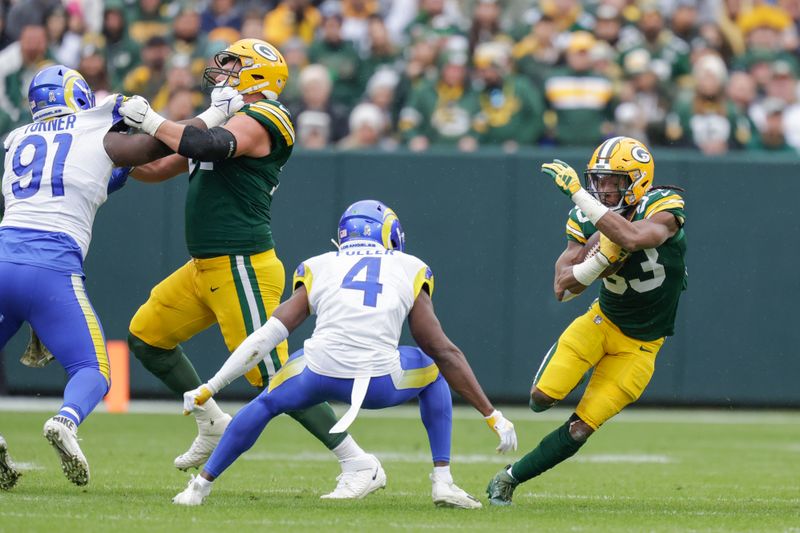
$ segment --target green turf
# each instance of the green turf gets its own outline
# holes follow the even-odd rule
[[[275,420],[255,447],[219,479],[211,496],[201,508],[178,508],[169,499],[184,487],[189,476],[172,468],[172,458],[193,439],[194,425],[187,417],[154,414],[94,415],[81,429],[82,445],[93,470],[90,485],[82,490],[69,484],[59,470],[57,458],[40,434],[46,413],[0,413],[0,431],[8,442],[13,459],[28,466],[16,489],[0,494],[0,532],[55,531],[190,531],[205,532],[236,531],[313,531],[455,530],[465,531],[800,531],[800,413],[703,414],[639,411],[608,424],[573,459],[518,488],[512,508],[488,508],[484,492],[488,480],[504,463],[494,454],[495,438],[478,417],[458,409],[454,429],[454,478],[461,487],[484,501],[485,509],[474,511],[437,509],[431,504],[427,441],[421,424],[408,409],[388,411],[384,417],[361,417],[352,429],[360,444],[381,457],[388,476],[388,488],[359,502],[321,502],[319,495],[332,489],[339,468],[325,450],[290,419]],[[567,411],[539,416],[523,410],[508,410],[517,426],[522,449],[512,457],[519,457],[568,415]]]

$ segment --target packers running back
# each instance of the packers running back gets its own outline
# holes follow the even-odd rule
[[[657,248],[636,251],[627,258],[625,263],[617,273],[603,279],[599,294],[600,309],[627,335],[644,341],[674,334],[674,324],[680,293],[688,287],[685,262],[686,244],[685,232],[681,226],[677,233]],[[671,212],[682,225],[685,220],[683,199],[674,189],[652,189],[646,193],[633,214],[632,222],[649,218],[660,212]],[[566,226],[567,239],[583,245],[597,230],[577,206],[570,211]]]
[[[586,189],[574,169],[559,159],[541,166],[542,172],[575,204],[566,223],[567,246],[556,261],[554,291],[559,301],[568,301],[582,292],[609,269],[620,269],[602,280],[599,299],[571,323],[547,352],[533,380],[530,398],[531,409],[536,413],[548,409],[564,398],[584,380],[590,369],[594,371],[574,412],[564,424],[543,438],[535,448],[519,461],[498,472],[486,488],[491,504],[510,505],[514,491],[519,484],[539,475],[575,454],[594,432],[643,393],[653,375],[656,357],[667,336],[672,335],[679,298],[686,285],[686,249],[684,201],[673,187],[653,188],[655,168],[652,155],[643,143],[628,137],[616,137],[603,142],[594,152],[585,171]],[[597,253],[587,256],[583,246],[596,231],[600,232]]]

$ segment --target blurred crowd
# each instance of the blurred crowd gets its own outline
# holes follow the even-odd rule
[[[156,110],[174,120],[187,119],[207,104],[199,87],[203,70],[216,53],[238,38],[262,38],[280,48],[290,68],[290,79],[280,99],[293,114],[299,147],[310,150],[329,147],[426,150],[441,145],[468,152],[482,146],[498,146],[510,152],[524,146],[549,145],[593,146],[613,135],[631,135],[653,146],[693,147],[707,154],[721,154],[730,150],[795,151],[800,148],[800,101],[798,97],[800,0],[594,0],[239,0],[0,0],[0,134],[28,120],[26,93],[32,74],[51,61],[79,69],[99,97],[114,92],[145,95]]]

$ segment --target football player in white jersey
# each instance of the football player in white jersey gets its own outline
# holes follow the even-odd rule
[[[121,132],[126,128],[119,110],[125,98],[113,94],[96,106],[93,93],[81,74],[60,64],[42,69],[31,81],[28,96],[33,122],[10,132],[5,141],[5,170],[2,183],[5,212],[0,227],[0,350],[26,321],[66,371],[69,379],[64,392],[64,402],[58,413],[44,424],[44,435],[59,455],[63,471],[69,480],[78,485],[86,485],[89,479],[88,464],[78,444],[77,429],[107,392],[110,385],[109,365],[102,328],[84,290],[83,261],[88,251],[95,214],[109,192],[124,183],[131,166],[146,163],[172,152],[145,134],[128,135]],[[4,444],[0,459],[0,488],[10,488],[12,474]],[[211,116],[222,113],[215,107]]]
[[[462,352],[446,337],[430,303],[435,281],[430,269],[419,259],[404,252],[404,235],[396,213],[378,201],[366,200],[350,205],[339,222],[339,250],[307,259],[294,273],[294,295],[278,307],[266,324],[243,341],[211,381],[183,395],[185,413],[198,409],[212,396],[258,363],[313,312],[318,317],[313,335],[274,376],[267,390],[236,414],[200,475],[191,479],[187,488],[172,500],[176,504],[199,505],[211,491],[212,482],[255,442],[269,421],[279,414],[331,400],[343,401],[351,406],[330,432],[343,432],[355,418],[360,408],[381,409],[419,398],[421,417],[428,434],[434,466],[431,476],[433,501],[436,505],[463,508],[481,508],[481,503],[454,484],[449,468],[452,421],[452,404],[448,384],[485,416],[486,422],[500,437],[499,453],[516,449],[517,441],[514,427],[487,399]],[[386,476],[379,464],[365,479],[353,479],[351,483],[367,483],[372,491],[385,485]],[[402,325],[407,316],[411,333],[421,348],[398,346]]]

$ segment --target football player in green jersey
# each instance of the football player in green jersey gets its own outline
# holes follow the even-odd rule
[[[218,116],[205,118],[206,129],[192,120],[188,124],[169,121],[154,112],[145,98],[132,97],[119,109],[127,124],[140,129],[176,153],[136,169],[132,174],[143,181],[159,181],[190,171],[185,213],[186,241],[192,259],[157,285],[130,323],[129,346],[145,367],[179,396],[203,384],[179,344],[218,322],[228,349],[233,352],[248,335],[264,324],[278,305],[286,283],[283,265],[275,252],[270,223],[272,195],[278,187],[280,171],[292,153],[295,135],[289,111],[277,100],[287,81],[288,71],[285,60],[275,47],[258,39],[241,39],[215,56],[216,67],[206,68],[203,81],[214,87],[214,100]],[[328,433],[337,421],[328,403],[290,414],[338,456],[343,470],[337,488],[324,498],[360,498],[381,487],[375,473],[382,468],[375,457],[364,452],[347,433]],[[174,459],[176,467],[184,470],[204,464],[218,443],[231,418],[213,402],[197,413],[198,435],[187,452]],[[285,341],[245,377],[253,385],[262,389],[289,358]]]
[[[563,425],[543,438],[537,447],[516,463],[501,470],[489,483],[487,490],[492,505],[510,505],[515,488],[521,483],[539,475],[573,455],[600,426],[641,395],[653,374],[656,356],[666,337],[674,333],[674,320],[680,295],[686,286],[684,216],[684,201],[673,187],[652,188],[654,168],[652,156],[643,144],[633,138],[615,137],[604,142],[595,150],[585,174],[587,189],[583,188],[574,169],[559,160],[542,166],[542,171],[577,205],[570,213],[566,228],[567,246],[556,262],[554,288],[557,298],[563,302],[570,299],[603,276],[599,297],[586,313],[574,320],[547,353],[535,377],[531,391],[530,406],[536,413],[550,408],[580,384],[588,370],[595,369],[573,415]],[[584,246],[595,231],[601,231],[598,253],[585,253]]]

